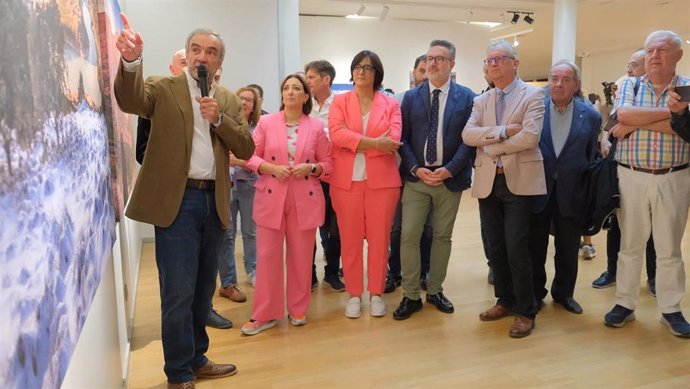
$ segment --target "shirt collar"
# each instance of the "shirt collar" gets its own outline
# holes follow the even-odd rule
[[[450,87],[450,78],[449,78],[444,85],[443,85],[439,88],[435,87],[429,80],[430,94],[433,94],[433,91],[437,89],[440,89],[442,93],[447,95],[449,91]]]
[[[184,73],[186,77],[188,86],[193,90],[200,90],[199,85],[198,87],[197,82],[192,76],[187,67],[184,68]],[[215,91],[215,82],[212,82],[209,86],[209,96],[213,95]]]
[[[562,112],[559,112],[552,99],[550,99],[550,104],[552,111],[562,114],[564,114],[568,111],[572,109],[574,105],[575,98],[573,97],[569,103]]]
[[[502,89],[497,87],[495,87],[496,90],[501,92],[505,95],[507,95],[509,94],[517,87],[518,83],[518,78],[516,77],[508,86]]]

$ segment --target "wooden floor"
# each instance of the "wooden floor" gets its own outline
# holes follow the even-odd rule
[[[581,260],[575,297],[584,308],[584,315],[572,315],[546,297],[546,305],[538,316],[533,334],[525,339],[513,339],[508,336],[511,318],[493,322],[480,322],[477,315],[494,303],[493,289],[486,281],[487,269],[480,238],[477,201],[464,192],[455,227],[452,256],[443,292],[455,305],[455,314],[444,314],[429,305],[405,322],[394,321],[391,314],[401,299],[401,290],[383,296],[390,312],[385,318],[368,317],[368,302],[363,308],[363,316],[356,320],[344,318],[344,306],[347,296],[322,286],[313,294],[307,325],[295,328],[284,320],[275,328],[252,337],[242,336],[238,328],[250,318],[252,293],[239,262],[240,286],[250,296],[247,303],[235,303],[215,295],[213,303],[221,314],[231,319],[235,325],[229,330],[209,329],[211,344],[208,357],[217,362],[229,362],[238,365],[238,375],[224,379],[200,381],[197,388],[361,388],[578,387],[611,388],[643,387],[656,388],[690,388],[690,341],[674,337],[659,323],[660,313],[654,300],[643,285],[635,320],[620,330],[603,326],[603,316],[614,305],[615,287],[602,290],[592,289],[591,282],[606,268],[605,233],[593,238],[598,254],[594,260]],[[142,257],[129,378],[129,388],[166,388],[160,331],[160,306],[153,245],[147,244]],[[683,253],[690,254],[690,239],[686,237],[683,243]],[[690,315],[687,297],[682,304],[685,314]],[[324,270],[319,259],[319,279]],[[552,264],[547,273],[554,274]]]

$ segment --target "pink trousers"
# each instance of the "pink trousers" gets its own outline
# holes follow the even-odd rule
[[[284,318],[284,299],[287,294],[287,310],[290,315],[306,315],[310,301],[311,291],[311,282],[312,260],[316,227],[305,230],[299,229],[295,200],[291,187],[288,187],[288,192],[284,209],[283,221],[279,230],[272,229],[257,225],[257,257],[256,278],[252,317],[256,321],[280,320]],[[284,243],[287,250],[287,256],[285,261],[287,268],[287,288],[285,287],[284,260]]]
[[[367,266],[367,290],[373,295],[379,295],[383,293],[387,268],[390,232],[400,191],[399,187],[375,189],[370,188],[367,181],[353,181],[351,188],[347,191],[331,185],[330,191],[333,206],[337,216],[341,242],[341,253],[346,290],[351,296],[360,296],[363,291],[363,244],[365,237],[368,245]]]

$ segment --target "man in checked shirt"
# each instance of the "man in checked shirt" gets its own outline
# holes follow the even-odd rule
[[[690,78],[675,74],[676,65],[682,57],[682,40],[676,33],[669,31],[655,31],[648,36],[644,46],[646,75],[641,78],[641,84],[638,91],[634,92],[635,78],[625,79],[614,107],[619,123],[610,132],[619,139],[617,154],[620,197],[618,217],[622,238],[618,261],[616,304],[604,319],[606,325],[612,327],[622,327],[629,321],[634,320],[634,310],[639,300],[640,278],[647,238],[652,230],[657,252],[657,301],[662,313],[661,322],[675,336],[690,337],[690,325],[682,315],[680,304],[685,291],[685,274],[681,251],[681,240],[685,229],[688,213],[688,199],[690,192],[690,145],[673,132],[670,126],[670,114],[667,103],[671,86],[690,85]]]

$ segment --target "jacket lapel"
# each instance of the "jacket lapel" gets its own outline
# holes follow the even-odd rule
[[[455,107],[459,100],[459,91],[456,84],[451,81],[449,91],[444,110],[443,126],[444,132],[444,139],[447,139],[446,135],[450,129],[449,123],[453,113]]]
[[[188,154],[191,154],[192,146],[192,141],[194,130],[194,117],[189,88],[186,76],[184,73],[182,75],[172,78],[172,86],[171,84],[172,93],[183,116],[185,133],[186,150]]]
[[[287,165],[289,162],[289,155],[287,145],[287,124],[285,115],[285,111],[281,111],[281,115],[278,115],[279,119],[279,125],[275,132],[274,130],[276,144],[280,150],[279,151],[279,159],[275,162],[279,164],[283,163]]]
[[[353,123],[348,122],[349,129],[357,133],[361,134],[363,133],[362,122],[362,115],[359,102],[359,99],[355,91],[353,90],[348,97],[347,102],[347,118],[355,118]]]
[[[305,146],[311,133],[311,129],[309,120],[307,115],[302,115],[299,122],[296,147],[294,162],[296,163],[300,162],[304,160],[302,154]]]
[[[430,91],[429,82],[428,80],[424,82],[424,84],[418,90],[419,96],[421,99],[425,108],[427,116],[427,120],[430,121],[431,106],[430,97]],[[427,131],[428,133],[428,128]]]
[[[376,129],[380,121],[384,118],[386,111],[387,106],[384,98],[382,94],[378,92],[374,94],[374,98],[372,102],[372,106],[370,110],[366,133],[367,137],[377,137],[382,134],[378,132],[377,133]]]
[[[549,152],[555,156],[555,151],[551,129],[550,122],[550,114],[551,110],[550,107],[551,101],[550,96],[547,96],[545,104],[546,105],[544,114],[543,129],[543,135],[545,144]]]
[[[584,118],[585,114],[584,110],[580,103],[574,99],[573,104],[573,115],[572,119],[569,133],[561,153],[572,143],[577,135],[576,133],[583,127]]]
[[[518,106],[523,99],[525,95],[526,85],[520,81],[518,85],[517,85],[512,93],[518,94],[515,96],[511,96],[510,106],[506,106],[505,114],[504,112],[503,118],[502,125],[509,123],[510,119]]]

